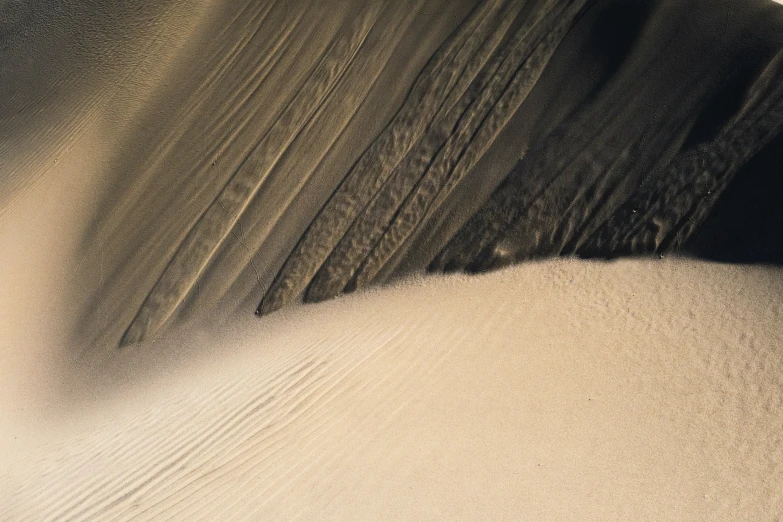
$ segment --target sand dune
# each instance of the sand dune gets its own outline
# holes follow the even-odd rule
[[[290,518],[774,519],[783,517],[783,446],[781,361],[783,228],[783,8],[769,1],[638,0],[339,0],[247,0],[104,2],[0,1],[0,364],[5,369],[0,391],[0,518],[11,520]],[[577,260],[638,256],[617,262]]]
[[[782,404],[783,282],[780,271],[682,261],[591,263],[564,261],[527,265],[480,277],[453,276],[422,279],[320,305],[295,309],[263,322],[240,316],[221,329],[192,329],[71,371],[72,387],[5,451],[1,483],[3,518],[14,520],[294,518],[581,519],[773,520],[783,514],[779,477],[783,476]]]
[[[81,342],[98,350],[154,336],[187,317],[205,317],[227,307],[268,314],[288,304],[314,302],[427,269],[480,271],[523,260],[560,255],[600,256],[664,254],[683,250],[706,258],[781,263],[783,247],[775,232],[783,217],[772,195],[781,189],[775,168],[781,152],[783,13],[779,6],[761,0],[743,3],[667,2],[468,0],[459,3],[422,0],[415,4],[345,0],[326,6],[303,0],[239,3],[216,0],[193,10],[183,3],[142,4],[132,13],[97,9],[91,13],[75,8],[46,20],[54,33],[72,35],[62,42],[83,50],[59,64],[64,76],[45,67],[51,57],[32,56],[42,67],[21,66],[25,47],[43,55],[52,45],[47,32],[15,30],[4,36],[12,61],[4,70],[12,90],[1,109],[7,192],[13,200],[43,177],[57,176],[55,160],[80,154],[88,132],[107,132],[100,140],[106,161],[81,178],[92,197],[89,222],[80,228],[84,291],[77,330]],[[21,28],[33,27],[42,14],[29,7],[6,6]],[[732,226],[745,241],[741,248],[719,231]],[[72,29],[90,26],[95,34]]]

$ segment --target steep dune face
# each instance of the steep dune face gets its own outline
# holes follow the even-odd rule
[[[129,164],[96,221],[110,272],[99,292],[115,323],[110,328],[94,328],[97,309],[85,315],[83,330],[103,344],[132,344],[159,330],[178,317],[209,313],[217,307],[250,307],[258,299],[257,313],[266,314],[301,299],[312,303],[423,268],[479,271],[530,258],[557,255],[608,256],[672,252],[684,248],[745,165],[773,142],[783,125],[780,9],[768,3],[709,5],[700,2],[640,3],[632,7],[615,2],[543,1],[526,3],[499,0],[453,6],[443,17],[397,4],[345,2],[326,10],[306,2],[219,6],[204,39],[181,62],[186,85],[162,95],[179,116],[142,131],[158,137],[137,152],[147,160]],[[626,48],[602,53],[596,31],[626,23],[631,27],[615,31]],[[528,151],[489,166],[481,162],[493,147]],[[427,26],[427,39],[412,47],[407,40]],[[484,203],[462,184],[484,193]],[[519,134],[514,131],[525,118],[530,120]]]
[[[56,168],[54,161],[68,154],[81,134],[100,119],[113,114],[118,132],[123,125],[119,114],[126,118],[134,115],[121,112],[132,107],[155,87],[169,62],[206,10],[207,6],[192,6],[181,0],[135,2],[131,5],[111,5],[98,1],[56,1],[26,2],[11,0],[0,3],[0,155],[0,216],[22,194]]]
[[[557,0],[425,1],[411,3],[342,1],[325,6],[299,0],[283,2],[211,2],[197,8],[178,2],[118,11],[68,7],[46,19],[52,32],[34,30],[39,12],[13,3],[3,7],[17,20],[3,36],[10,58],[3,70],[10,90],[3,103],[4,182],[11,197],[55,167],[50,162],[101,121],[112,135],[109,161],[85,179],[95,196],[89,226],[82,226],[78,336],[92,346],[133,344],[186,317],[208,317],[217,310],[238,309],[263,315],[300,300],[315,302],[423,269],[480,271],[527,259],[555,255],[612,256],[686,251],[723,260],[736,257],[737,246],[715,230],[738,226],[728,210],[781,189],[773,161],[780,149],[783,19],[780,7],[768,2],[638,2]],[[780,262],[781,245],[771,228],[783,218],[772,202],[758,219],[742,221],[746,261]],[[54,49],[53,38],[64,33],[62,49]],[[29,66],[50,61],[62,69]],[[36,51],[25,63],[25,45]]]
[[[175,314],[210,309],[224,295],[237,296],[268,283],[318,208],[339,183],[356,155],[395,112],[396,104],[434,50],[473,6],[449,3],[450,9],[438,8],[445,15],[433,18],[429,10],[391,2],[345,2],[321,6],[311,2],[248,2],[244,7],[230,1],[215,7],[206,26],[169,75],[177,78],[177,89],[163,88],[140,120],[139,129],[119,151],[118,172],[92,229],[85,236],[85,249],[98,238],[105,247],[100,260],[107,268],[107,276],[90,301],[96,307],[87,313],[83,330],[105,345],[138,338],[159,327]],[[105,330],[95,328],[100,303],[116,321]],[[251,276],[239,290],[227,291],[246,270]],[[161,109],[171,116],[161,120]]]

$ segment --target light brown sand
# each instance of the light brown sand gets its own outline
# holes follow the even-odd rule
[[[526,265],[480,277],[453,276],[411,281],[393,287],[292,310],[262,321],[240,317],[221,329],[191,331],[70,371],[71,390],[29,414],[38,420],[20,421],[2,451],[6,467],[0,481],[2,519],[273,519],[288,518],[586,519],[771,520],[783,515],[780,479],[783,475],[783,301],[783,274],[778,270],[667,260],[602,264],[565,261]]]
[[[122,174],[142,172],[149,146],[137,121],[172,119],[192,85],[170,86],[172,64],[197,61],[208,21],[231,13],[228,1],[198,4],[171,2],[149,16],[159,24],[134,26],[111,37],[124,45],[82,49],[92,61],[78,62],[64,45],[61,60],[46,47],[20,47],[35,58],[46,57],[63,75],[43,67],[21,83],[42,86],[42,96],[7,123],[0,174],[21,184],[0,214],[0,463],[0,520],[40,520],[329,518],[334,519],[675,519],[770,520],[783,516],[783,420],[783,274],[780,270],[664,260],[599,264],[567,261],[527,265],[481,277],[438,277],[283,312],[265,319],[227,315],[220,328],[191,324],[161,340],[122,351],[91,352],[68,344],[75,324],[93,298],[97,300],[96,329],[117,320],[100,296],[125,295],[126,278],[101,293],[108,273],[135,245],[130,236],[119,251],[105,252],[99,243],[88,257],[82,239],[123,237],[90,227],[101,199]],[[177,143],[176,153],[160,156],[163,166],[176,166],[200,147],[200,143]],[[431,37],[416,59],[422,63],[439,38]],[[265,89],[275,92],[285,79],[283,70]],[[410,77],[422,65],[395,66]],[[454,22],[443,18],[437,34],[446,34]],[[192,120],[212,121],[194,109]],[[149,116],[148,104],[163,112]],[[362,139],[357,130],[345,142]],[[289,159],[288,172],[301,160]],[[133,15],[146,20],[144,8]]]

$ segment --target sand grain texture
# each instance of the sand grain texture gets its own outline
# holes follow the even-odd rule
[[[783,204],[783,7],[766,0],[409,0],[284,0],[143,1],[128,3],[0,0],[0,490],[0,520],[397,519],[777,520],[783,518]]]
[[[767,520],[783,515],[783,502],[776,478],[783,476],[783,446],[781,438],[783,315],[780,271],[704,264],[691,261],[592,263],[564,261],[523,266],[476,278],[453,276],[414,281],[286,314],[264,324],[240,317],[227,329],[183,335],[74,370],[73,382],[93,382],[72,391],[81,400],[57,407],[19,449],[3,457],[8,464],[0,480],[4,518],[19,520],[207,519],[420,517],[519,519],[605,518]]]

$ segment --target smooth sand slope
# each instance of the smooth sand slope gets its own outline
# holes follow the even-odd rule
[[[483,276],[441,276],[293,310],[261,322],[240,316],[221,329],[202,330],[194,325],[170,338],[70,371],[71,391],[58,390],[61,401],[36,413],[0,451],[5,464],[0,480],[3,520],[210,520],[307,519],[776,520],[783,515],[780,480],[783,475],[783,278],[780,270],[658,260],[604,263],[569,261],[530,264]]]

